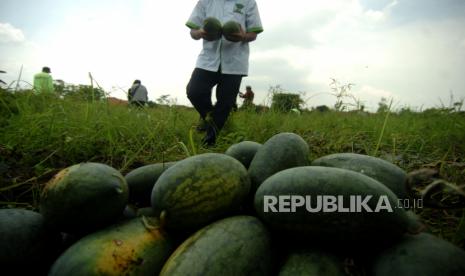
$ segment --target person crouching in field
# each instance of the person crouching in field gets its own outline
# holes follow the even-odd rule
[[[129,89],[128,94],[128,98],[129,104],[138,107],[144,107],[148,101],[148,92],[145,86],[141,84],[141,80],[135,80],[133,83],[132,87]]]
[[[232,1],[219,0],[199,0],[186,24],[190,31],[191,39],[198,40],[203,39],[203,48],[197,59],[196,65],[186,89],[187,96],[203,120],[207,121],[208,125],[203,142],[204,146],[211,146],[215,144],[218,132],[222,129],[235,103],[242,79],[248,73],[249,51],[249,42],[255,41],[257,34],[263,31],[257,5],[255,0]],[[223,24],[229,21],[234,21],[240,24],[239,32],[219,37],[211,38],[203,28],[204,21],[210,17],[214,17]],[[214,107],[211,100],[212,89],[216,84],[216,103]]]
[[[33,82],[34,92],[37,94],[53,94],[54,91],[53,80],[50,74],[51,72],[50,68],[48,67],[43,67],[41,72],[34,75]]]

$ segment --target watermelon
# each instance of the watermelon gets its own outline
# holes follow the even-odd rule
[[[159,177],[166,169],[175,164],[175,162],[168,162],[166,163],[159,163],[147,165],[137,168],[125,175],[125,177],[129,190],[129,197],[128,202],[134,204],[139,207],[146,207],[150,206],[150,202],[151,194],[153,187],[155,183]]]
[[[417,235],[405,235],[402,240],[392,246],[379,254],[374,258],[371,275],[379,276],[388,275],[465,275],[465,251],[450,243],[428,233],[422,233]]]
[[[250,191],[250,181],[247,171],[239,161],[227,155],[215,153],[206,153],[187,158],[178,162],[163,173],[155,184],[152,193],[152,206],[157,214],[160,214],[164,225],[169,229],[188,231],[193,231],[238,209]]]
[[[264,222],[277,231],[284,232],[291,235],[316,241],[364,245],[374,244],[397,239],[414,225],[404,209],[398,208],[398,199],[393,192],[377,181],[360,173],[337,168],[310,166],[289,169],[278,173],[267,179],[258,189],[255,196],[255,209]],[[291,205],[291,200],[296,203]]]
[[[284,262],[279,271],[279,276],[291,276],[300,275],[304,276],[306,275],[310,276],[317,275],[326,276],[347,275],[344,271],[343,265],[341,260],[337,257],[331,254],[314,250],[297,250],[299,251],[292,252],[287,256]]]
[[[174,249],[169,237],[161,229],[157,220],[153,218],[147,218],[143,217],[134,219],[99,231],[86,236],[78,241],[64,252],[55,262],[50,270],[49,275],[74,275],[78,276],[85,275],[158,275],[164,263]]]
[[[267,230],[264,226],[257,218],[250,216],[234,216],[213,223],[199,230],[182,243],[169,258],[165,264],[160,274],[162,276],[167,276],[200,275],[204,276],[231,275],[269,275],[271,271],[271,245],[270,236]]]
[[[20,274],[30,266],[34,266],[36,270],[47,270],[48,266],[52,264],[53,260],[59,252],[61,243],[61,238],[58,232],[54,232],[46,226],[43,216],[39,213],[29,210],[13,208],[15,209],[0,209],[0,263],[3,272],[10,270],[15,275]]]
[[[124,220],[132,219],[136,217],[137,216],[136,213],[137,211],[135,207],[131,205],[126,205],[125,210],[124,208],[123,213],[121,219]]]
[[[305,166],[309,164],[308,158],[309,154],[309,148],[307,143],[299,135],[292,133],[282,133],[275,135],[265,142],[262,147],[260,147],[252,160],[248,170],[251,179],[252,187],[251,191],[255,192],[262,182],[267,178],[280,171],[290,168],[301,166]]]
[[[81,163],[67,168],[61,171],[50,181],[46,185],[41,194],[40,211],[47,223],[64,232],[75,233],[86,233],[108,225],[116,221],[122,214],[126,206],[128,197],[128,187],[126,181],[119,171],[107,165],[98,163]]]
[[[408,199],[405,183],[406,179],[406,172],[402,170],[402,169],[391,163],[382,159],[370,156],[352,153],[338,153],[325,156],[317,159],[312,162],[312,165],[317,166],[333,167],[351,170],[364,174],[377,180],[392,190],[400,199]]]
[[[239,33],[241,29],[241,24],[235,21],[227,21],[223,26],[223,35],[227,38],[228,35]]]
[[[220,21],[216,18],[212,17],[209,17],[204,20],[203,25],[203,29],[207,34],[208,39],[211,40],[217,40],[221,38],[222,32],[222,25]]]
[[[151,217],[155,217],[161,215],[155,213],[152,207],[145,207],[143,208],[139,208],[136,213],[136,216],[139,217],[146,216]]]
[[[242,141],[242,142],[235,144],[231,146],[226,150],[225,154],[235,158],[236,159],[242,163],[246,169],[248,169],[253,158],[258,150],[262,145],[259,143],[251,141]]]
[[[410,235],[411,234],[417,234],[425,230],[426,226],[425,225],[419,216],[411,209],[410,210],[406,209],[406,213],[409,218],[409,222],[410,222],[408,227]]]

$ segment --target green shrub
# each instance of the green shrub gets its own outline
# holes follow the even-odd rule
[[[293,109],[300,109],[303,102],[303,101],[300,96],[301,95],[289,93],[277,93],[273,95],[271,109],[277,111],[284,112],[288,112]]]

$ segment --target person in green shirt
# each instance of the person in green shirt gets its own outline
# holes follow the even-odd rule
[[[33,84],[35,93],[39,94],[44,93],[53,93],[54,91],[53,80],[50,74],[51,72],[50,68],[48,67],[43,67],[41,72],[34,75],[34,79]]]

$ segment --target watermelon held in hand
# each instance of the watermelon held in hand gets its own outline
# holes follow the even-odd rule
[[[237,40],[232,36],[235,34],[240,33],[242,28],[240,24],[241,23],[239,23],[235,21],[227,21],[223,26],[223,35],[225,38],[225,39],[233,42],[237,42]]]
[[[203,30],[207,33],[208,40],[217,40],[221,38],[222,34],[222,25],[220,21],[216,18],[212,17],[209,17],[204,20],[203,26]]]
[[[81,163],[67,168],[61,171],[48,182],[42,191],[40,205],[40,213],[44,216],[45,222],[61,231],[71,233],[88,233],[113,223],[121,216],[126,206],[128,198],[128,187],[125,179],[119,171],[107,165],[99,163]]]

